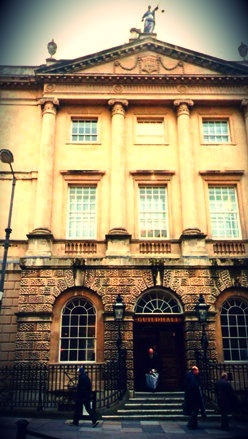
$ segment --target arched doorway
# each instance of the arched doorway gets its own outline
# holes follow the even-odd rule
[[[134,326],[134,387],[136,391],[142,391],[146,390],[144,375],[144,368],[145,360],[149,347],[156,345],[161,364],[160,381],[157,391],[173,391],[182,390],[184,381],[185,371],[184,327],[184,319],[182,307],[178,299],[172,293],[167,290],[159,288],[154,288],[144,293],[138,300],[135,307]]]

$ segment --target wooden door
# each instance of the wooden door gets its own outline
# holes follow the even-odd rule
[[[185,371],[184,339],[183,336],[183,323],[144,323],[134,322],[134,385],[136,391],[142,391],[146,390],[144,372],[144,363],[149,347],[156,345],[158,353],[160,357],[161,365],[160,382],[157,391],[173,391],[182,390],[184,381]]]

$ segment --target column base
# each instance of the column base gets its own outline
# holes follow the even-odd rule
[[[37,228],[27,235],[28,239],[28,249],[26,255],[29,256],[51,256],[52,254],[52,245],[54,237],[50,230],[45,228]]]
[[[208,254],[206,248],[206,243],[205,241],[206,235],[197,228],[186,228],[182,233],[180,237],[181,247],[182,256],[204,256],[204,257],[208,256]]]
[[[130,246],[131,236],[127,231],[126,229],[121,227],[117,227],[110,230],[108,234],[105,235],[107,243],[106,257],[107,256],[129,256],[130,254]]]

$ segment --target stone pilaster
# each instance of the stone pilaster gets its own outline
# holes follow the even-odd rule
[[[53,194],[53,181],[54,159],[55,137],[55,132],[56,114],[59,103],[57,99],[52,98],[40,99],[40,104],[42,108],[42,124],[39,162],[37,186],[36,200],[36,204],[34,212],[34,230],[28,235],[29,241],[29,245],[27,254],[32,255],[51,255],[51,249],[52,240],[51,225],[52,204]]]

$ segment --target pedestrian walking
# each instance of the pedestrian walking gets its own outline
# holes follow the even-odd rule
[[[238,400],[236,396],[233,388],[228,380],[228,372],[222,372],[219,380],[215,384],[215,391],[217,402],[221,417],[221,429],[228,431],[229,429],[229,422],[228,415],[235,409],[237,409],[238,404]]]
[[[95,427],[98,425],[97,416],[95,410],[91,408],[91,399],[92,385],[90,379],[86,373],[83,366],[78,369],[78,374],[79,374],[76,392],[76,399],[74,415],[73,420],[69,425],[78,425],[80,419],[82,415],[82,410],[84,406],[89,415],[92,422],[92,426]]]
[[[202,418],[206,417],[205,409],[200,381],[199,376],[199,368],[196,366],[192,366],[191,370],[187,373],[185,383],[185,392],[183,412],[190,417],[189,418],[187,425],[189,429],[193,430],[198,428],[198,414],[200,410]]]

